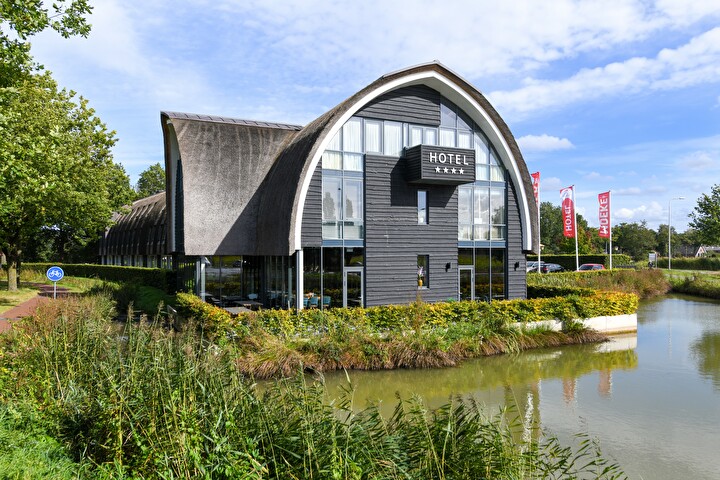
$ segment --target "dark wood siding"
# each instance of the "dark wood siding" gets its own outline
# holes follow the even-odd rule
[[[526,298],[527,291],[526,276],[526,258],[522,248],[523,233],[521,227],[519,206],[514,186],[512,182],[508,182],[507,231],[507,267],[508,271],[507,278],[507,296],[509,299],[520,298]]]
[[[360,110],[356,115],[362,117],[435,126],[440,124],[440,93],[426,86],[411,86],[389,92],[372,101]]]
[[[418,225],[417,210],[417,187],[407,184],[403,170],[404,162],[399,158],[366,155],[366,302],[368,306],[386,304],[406,304],[416,300],[418,293],[424,301],[438,301],[457,297],[457,195],[455,186],[427,186],[429,210],[429,225]],[[429,255],[429,288],[417,289],[417,255]],[[444,269],[449,262],[450,268]]]
[[[301,241],[302,247],[320,247],[322,243],[322,184],[321,167],[319,163],[313,174],[305,201],[302,220]]]

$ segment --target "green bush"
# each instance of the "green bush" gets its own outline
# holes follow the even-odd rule
[[[533,298],[551,296],[554,288],[558,294],[563,295],[574,293],[580,295],[585,294],[577,288],[607,291],[621,291],[635,294],[642,298],[648,298],[667,293],[671,287],[660,269],[645,269],[641,270],[623,269],[608,270],[580,272],[564,272],[542,275],[528,275],[527,279],[528,285],[528,296]]]
[[[409,305],[394,305],[363,308],[316,309],[292,310],[265,310],[243,313],[234,318],[225,310],[206,303],[194,295],[182,293],[177,295],[178,313],[202,322],[206,331],[214,337],[237,334],[240,329],[244,332],[254,324],[258,324],[270,334],[287,338],[299,336],[306,337],[348,328],[356,332],[378,333],[412,331],[447,327],[458,322],[476,323],[493,332],[502,332],[511,323],[524,323],[555,319],[564,320],[609,315],[634,313],[637,309],[638,299],[634,294],[611,292],[597,292],[586,289],[561,288],[562,296],[556,295],[551,298],[495,301],[490,303],[462,301],[427,304],[419,301]]]
[[[720,271],[720,257],[681,257],[672,259],[672,269],[683,270],[712,271]],[[657,265],[658,268],[667,268],[668,264],[667,257],[658,259]]]
[[[542,254],[541,261],[547,263],[555,263],[561,265],[567,270],[572,271],[576,271],[576,258],[575,254]],[[585,254],[577,256],[580,265],[587,263],[597,263],[602,264],[609,269],[609,255],[603,254]],[[620,265],[634,265],[634,261],[629,255],[621,254],[613,254],[612,259],[614,268]],[[527,255],[527,261],[537,261],[537,255]]]
[[[39,263],[22,263],[21,269],[26,269],[37,270],[44,272],[53,265],[59,265],[67,276],[71,276],[91,278],[96,278],[107,281],[132,283],[150,286],[160,289],[166,292],[170,292],[174,291],[175,283],[175,272],[169,270],[157,268],[129,267],[108,265],[86,264],[61,264]]]

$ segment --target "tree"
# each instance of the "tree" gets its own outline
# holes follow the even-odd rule
[[[155,194],[164,191],[166,187],[165,182],[165,173],[160,163],[156,163],[141,173],[135,188],[138,198],[144,198]]]
[[[541,242],[543,245],[543,253],[550,254],[575,253],[575,238],[566,238],[563,234],[562,212],[560,206],[556,206],[549,202],[542,202],[540,206],[540,228]],[[578,252],[583,254],[594,253],[598,251],[593,240],[593,232],[596,236],[596,229],[590,229],[587,222],[581,215],[577,215]]]
[[[693,212],[689,215],[692,220],[689,225],[697,231],[697,239],[706,245],[720,245],[720,185],[713,185],[710,195],[704,194],[698,199],[697,204]]]
[[[44,229],[53,228],[65,232],[76,240],[94,238],[109,224],[112,212],[128,201],[122,194],[122,169],[113,163],[110,150],[115,142],[114,135],[98,118],[82,97],[75,103],[75,93],[59,89],[48,72],[26,75],[12,87],[0,89],[0,220],[0,246],[8,261],[8,290],[17,290],[17,270],[22,252]],[[127,193],[132,194],[127,181]]]
[[[636,223],[623,223],[616,225],[613,229],[614,247],[618,248],[621,252],[629,255],[636,260],[644,259],[647,254],[655,249],[656,245],[656,232],[648,228],[644,220],[640,224]]]
[[[91,27],[85,18],[92,10],[88,0],[55,0],[52,4],[51,10],[44,7],[42,0],[0,0],[0,87],[6,87],[12,85],[17,77],[33,69],[31,59],[28,38],[50,27],[65,38],[76,35],[87,36]]]

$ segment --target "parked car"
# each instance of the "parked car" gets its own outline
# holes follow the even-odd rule
[[[541,266],[541,272],[543,273],[547,273],[560,272],[565,271],[564,267],[558,264],[552,263],[543,263]]]
[[[599,270],[603,270],[605,269],[604,265],[600,264],[592,263],[585,263],[587,264],[582,264],[578,269],[578,271],[588,271]]]
[[[528,261],[526,265],[526,271],[527,273],[532,272],[537,272],[538,270],[538,262],[536,261]],[[546,262],[541,262],[541,268],[545,263]]]

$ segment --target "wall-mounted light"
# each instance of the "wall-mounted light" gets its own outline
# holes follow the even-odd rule
[[[449,262],[445,264],[445,271],[448,272],[450,270],[451,266],[450,262]]]
[[[518,269],[520,265],[519,261],[516,261],[514,264],[514,269],[517,270],[518,270]]]

